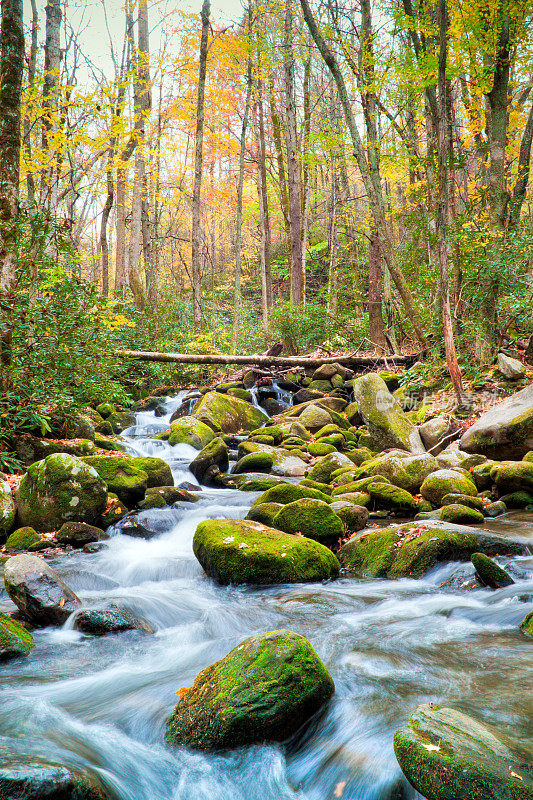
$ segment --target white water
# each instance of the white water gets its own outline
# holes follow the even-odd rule
[[[531,643],[516,628],[533,604],[532,562],[516,558],[510,567],[518,583],[501,591],[452,589],[440,586],[453,573],[472,574],[468,565],[446,565],[423,580],[359,581],[346,577],[326,585],[298,585],[263,588],[221,588],[205,577],[192,552],[191,542],[198,521],[209,518],[243,518],[257,494],[226,490],[202,489],[200,502],[144,513],[145,523],[161,532],[149,541],[115,534],[98,554],[76,554],[56,560],[54,565],[87,605],[118,601],[149,621],[157,629],[154,637],[134,631],[103,637],[88,637],[72,630],[67,621],[63,629],[49,628],[35,631],[35,647],[29,658],[0,665],[0,749],[3,756],[32,756],[93,771],[120,800],[324,800],[342,790],[343,800],[410,800],[419,796],[407,787],[390,794],[400,775],[392,750],[392,733],[421,702],[434,701],[453,705],[521,738],[525,743],[533,741]],[[286,747],[264,745],[215,756],[168,748],[164,743],[165,721],[177,700],[177,689],[191,685],[196,674],[250,634],[282,627],[307,635],[335,678],[336,694],[325,714],[300,739]],[[186,467],[197,451],[184,445],[173,448],[150,437],[165,428],[181,397],[167,400],[167,416],[157,419],[152,412],[141,413],[128,435],[132,451],[163,457],[172,467],[176,483],[196,481]],[[522,514],[494,523],[500,533],[531,535],[532,516]],[[13,608],[3,593],[4,608]]]

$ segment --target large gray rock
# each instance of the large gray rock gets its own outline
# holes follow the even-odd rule
[[[9,558],[5,564],[4,575],[5,588],[10,598],[17,606],[25,618],[38,625],[60,625],[64,623],[71,613],[81,606],[80,600],[58,575],[43,559],[36,556],[23,554]]]
[[[146,621],[136,616],[126,609],[121,608],[113,603],[106,608],[85,608],[76,612],[73,624],[74,629],[90,635],[104,635],[110,633],[117,633],[129,630],[137,630],[141,632],[150,634],[154,633],[153,627]]]
[[[421,424],[418,429],[423,443],[427,450],[434,448],[445,436],[449,431],[450,427],[449,422],[445,417],[437,416]]]
[[[7,800],[108,800],[108,796],[93,778],[82,772],[75,772],[63,766],[43,762],[26,761],[18,763],[8,763],[0,766],[0,798]]]
[[[357,378],[353,383],[355,397],[359,411],[369,432],[379,449],[397,448],[416,453],[423,453],[425,449],[418,431],[405,414],[381,377],[374,372]]]
[[[468,453],[479,453],[498,460],[509,459],[520,459],[529,451],[533,449],[533,383],[527,387],[495,406],[485,413],[465,432],[460,441],[460,449]]]
[[[526,371],[526,368],[524,364],[518,360],[501,353],[499,353],[497,357],[497,367],[500,373],[509,380],[518,380],[524,376]]]
[[[455,709],[426,704],[419,707],[408,724],[397,731],[394,737],[394,750],[401,768],[413,787],[427,800],[531,800],[533,796],[533,765],[525,753],[505,742],[498,732]]]

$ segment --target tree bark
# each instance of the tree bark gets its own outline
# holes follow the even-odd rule
[[[269,209],[266,161],[266,146],[263,101],[262,82],[260,78],[257,83],[258,98],[257,102],[258,116],[258,145],[259,179],[260,232],[261,239],[260,254],[261,298],[263,325],[266,331],[268,324],[269,311],[272,305],[271,254],[270,256],[271,244],[270,215]]]
[[[62,16],[61,4],[60,0],[48,0],[45,10],[46,19],[45,30],[44,67],[43,100],[42,149],[48,161],[41,174],[40,199],[40,206],[46,217],[54,217],[57,207],[57,171],[56,156],[52,147],[52,136],[57,127],[58,84],[61,59],[60,40],[60,32]]]
[[[317,367],[329,363],[336,363],[356,367],[375,367],[379,365],[400,364],[410,365],[423,357],[423,353],[417,353],[406,355],[380,356],[361,356],[353,355],[318,358],[301,356],[285,357],[279,357],[260,355],[232,355],[213,354],[205,355],[122,350],[115,350],[114,355],[120,358],[132,358],[140,361],[169,363],[218,364],[234,364],[288,367],[299,366]]]
[[[281,125],[279,116],[276,105],[275,97],[276,93],[273,79],[270,75],[269,89],[270,101],[270,109],[273,141],[276,152],[276,157],[281,208],[283,213],[285,234],[287,246],[287,258],[289,275],[292,275],[291,236],[291,232],[289,220],[289,204],[287,183],[282,141]]]
[[[21,138],[21,99],[24,59],[23,0],[1,0],[0,54],[0,390],[5,392],[9,389],[12,340],[12,319],[14,295],[16,288],[16,257]]]
[[[24,136],[23,141],[26,161],[28,166],[26,178],[28,206],[32,207],[35,205],[36,195],[35,179],[32,171],[29,166],[32,160],[32,153],[30,119],[26,113],[23,125]],[[38,13],[36,0],[31,0],[32,15],[31,32],[31,42],[28,63],[28,88],[33,90],[35,85],[38,45]]]
[[[194,180],[192,206],[191,257],[193,316],[194,327],[196,332],[200,331],[202,324],[201,295],[201,192],[203,165],[203,146],[205,91],[210,13],[210,0],[203,0],[201,12],[201,19],[202,25],[199,56],[199,72],[196,117],[195,154]]]

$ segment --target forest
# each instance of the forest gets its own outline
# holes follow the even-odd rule
[[[164,0],[0,0],[0,799],[34,800],[533,800],[533,194],[530,183],[533,136],[533,11],[524,0],[223,0],[195,0],[192,6]]]

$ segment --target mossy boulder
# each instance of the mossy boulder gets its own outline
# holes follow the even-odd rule
[[[47,417],[50,430],[49,434],[50,438],[65,439],[85,439],[94,440],[95,429],[92,421],[88,415],[92,409],[87,409],[87,413],[83,413],[79,411],[67,411],[59,407],[54,407]]]
[[[126,449],[123,438],[119,436],[108,437],[96,432],[95,435],[95,447],[102,450],[115,451],[126,453]],[[92,453],[86,453],[89,455]]]
[[[125,503],[118,499],[117,495],[110,493],[108,497],[109,502],[105,510],[102,514],[99,521],[99,526],[105,529],[117,523],[121,520],[128,514],[129,510]]]
[[[533,800],[533,765],[523,752],[507,743],[498,732],[455,709],[426,704],[419,707],[411,717],[409,724],[399,729],[394,736],[394,751],[403,772],[414,788],[427,800]]]
[[[224,483],[227,488],[232,488],[236,486],[240,491],[264,492],[275,486],[281,485],[285,485],[285,481],[279,477],[258,473],[244,473],[240,475],[227,475]]]
[[[269,527],[273,527],[273,521],[278,512],[284,507],[281,503],[269,502],[252,506],[246,517],[246,519],[259,522]]]
[[[15,522],[15,505],[11,489],[7,481],[5,481],[0,478],[0,543],[4,541],[13,527]]]
[[[220,472],[227,472],[229,464],[228,448],[224,441],[221,437],[216,437],[204,447],[191,463],[189,468],[192,473],[200,483],[208,484],[212,482]]]
[[[119,434],[126,429],[136,424],[136,417],[134,413],[130,411],[115,411],[105,420],[105,424],[111,426],[112,432],[115,434]],[[102,430],[103,434],[106,431]]]
[[[215,436],[212,428],[193,416],[185,416],[171,423],[168,439],[169,444],[172,446],[183,443],[191,446],[198,450],[202,450]]]
[[[317,459],[317,460],[307,475],[308,478],[315,481],[325,483],[330,483],[330,479],[333,472],[341,468],[346,467],[353,469],[354,465],[352,461],[345,455],[341,453],[332,453]]]
[[[194,408],[192,416],[200,420],[216,431],[221,431],[225,433],[237,433],[241,431],[249,431],[258,427],[265,419],[265,415],[253,405],[238,398],[215,392],[207,392],[199,401]]]
[[[147,489],[144,499],[139,503],[139,507],[144,510],[156,508],[162,508],[178,502],[198,502],[199,496],[179,487],[171,486],[161,486],[159,487],[152,487]]]
[[[107,402],[102,402],[96,406],[96,410],[98,414],[105,419],[109,417],[109,416],[117,411],[113,403]]]
[[[132,464],[140,470],[145,472],[148,477],[147,484],[147,488],[151,488],[163,486],[171,486],[175,483],[170,466],[162,459],[155,457],[141,456],[132,458]]]
[[[232,520],[206,520],[197,527],[193,541],[193,552],[207,574],[221,584],[249,584],[266,585],[270,584],[319,581],[337,577],[339,570],[337,558],[326,547],[308,538],[294,536],[252,521]]]
[[[533,492],[533,464],[522,461],[505,461],[494,465],[490,472],[490,477],[500,493],[520,491]]]
[[[533,448],[533,383],[487,411],[464,433],[460,441],[461,450],[471,453],[480,453],[495,459],[520,459]]]
[[[449,494],[462,494],[472,496],[477,496],[477,488],[471,479],[466,477],[462,472],[449,469],[440,469],[430,474],[424,481],[421,486],[420,492],[423,498],[429,501],[435,506],[440,506],[444,497]]]
[[[367,460],[361,465],[355,474],[359,477],[372,475],[385,477],[393,484],[412,493],[417,493],[426,477],[438,469],[437,461],[431,454],[427,453],[412,455],[402,451],[392,451],[392,452]]]
[[[299,424],[303,426],[309,431],[314,432],[322,428],[326,425],[331,423],[331,415],[326,409],[321,407],[317,404],[311,404],[306,406],[306,407],[298,417]]]
[[[338,449],[333,445],[321,442],[314,442],[307,445],[307,449],[309,454],[314,457],[319,457],[327,455],[336,451]]]
[[[529,637],[533,638],[533,610],[526,615],[526,616],[519,626],[523,633]]]
[[[375,480],[368,485],[367,490],[377,508],[398,511],[413,511],[417,509],[417,504],[412,494],[401,488],[388,483],[382,482]]]
[[[330,485],[312,480],[308,478],[305,478],[300,481],[298,485],[314,489],[328,495],[328,496],[332,494],[332,488]]]
[[[6,661],[14,658],[28,655],[33,647],[33,639],[30,633],[18,622],[3,614],[0,614],[0,662]]]
[[[269,425],[262,428],[256,429],[250,432],[249,436],[249,440],[258,437],[263,437],[267,436],[272,438],[274,440],[273,444],[279,444],[283,437],[283,429],[279,426]]]
[[[337,500],[331,504],[331,509],[342,521],[345,531],[352,534],[365,528],[368,521],[369,513],[366,507],[349,502],[345,500]]]
[[[335,690],[333,679],[306,638],[286,630],[278,630],[252,636],[233,649],[222,659],[202,671],[196,678],[193,685],[182,697],[167,723],[167,740],[170,744],[208,751],[228,749],[261,742],[282,742],[289,738],[328,702]]]
[[[23,761],[9,761],[0,766],[0,797],[12,800],[111,800],[110,796],[102,788],[92,775],[56,764],[51,764],[26,757]]]
[[[439,513],[439,518],[444,521],[459,524],[469,525],[470,524],[482,524],[484,521],[484,516],[482,512],[476,509],[461,503],[450,503],[442,506]]]
[[[491,473],[492,469],[498,462],[491,460],[486,460],[484,463],[476,465],[469,469],[470,475],[479,492],[490,488],[492,485]]]
[[[370,494],[363,492],[345,492],[332,497],[333,503],[341,501],[347,502],[356,506],[362,506],[366,508],[371,502]]]
[[[443,506],[450,504],[460,504],[479,511],[483,511],[484,507],[483,497],[473,496],[457,493],[451,493],[444,496],[441,501]]]
[[[504,502],[507,508],[514,509],[518,509],[525,508],[529,506],[533,506],[533,493],[522,491],[512,492],[501,496],[500,500]]]
[[[526,546],[503,537],[496,536],[464,526],[430,519],[411,523],[358,533],[340,548],[338,555],[342,565],[359,573],[379,577],[395,578],[404,577],[420,578],[439,563],[446,561],[468,561],[474,552],[483,552],[488,555],[503,554],[522,554],[526,552]]]
[[[80,601],[71,589],[63,582],[59,576],[43,559],[33,555],[24,554],[11,557],[6,561],[4,569],[4,582],[7,593],[25,618],[37,625],[62,625],[71,613],[81,605]]]
[[[273,527],[290,534],[300,533],[304,536],[319,542],[327,546],[332,546],[344,535],[344,527],[342,521],[331,509],[327,502],[311,498],[303,498],[284,505],[273,520]]]
[[[299,484],[282,483],[270,488],[257,498],[254,505],[267,502],[274,502],[284,504],[291,503],[299,499],[310,498],[320,500],[328,503],[332,501],[330,496],[318,490]]]
[[[273,474],[280,476],[293,477],[304,476],[307,467],[306,463],[299,457],[289,450],[281,447],[274,447],[264,444],[259,444],[255,442],[246,441],[240,444],[238,450],[238,455],[240,460],[247,455],[254,453],[268,454],[272,460],[271,470]]]
[[[394,397],[389,391],[386,384],[378,374],[370,373],[353,380],[354,394],[358,409],[371,436],[380,449],[397,448],[416,453],[424,452],[424,447],[417,429],[409,420]]]
[[[24,465],[28,466],[37,461],[43,460],[49,455],[56,453],[65,453],[80,457],[86,455],[90,455],[96,453],[96,443],[89,439],[51,439],[41,438],[27,434],[23,434],[15,437],[14,443],[17,456]],[[96,433],[93,438],[96,440]]]
[[[30,526],[40,532],[56,531],[65,521],[80,521],[96,524],[105,508],[107,496],[106,484],[96,469],[85,461],[66,454],[52,454],[45,459],[30,466],[21,481],[15,496],[18,508],[18,518],[23,526]]]
[[[56,536],[57,542],[64,545],[70,545],[74,547],[82,547],[89,543],[98,541],[109,538],[103,529],[80,522],[67,522],[62,525]]]
[[[255,452],[253,453],[249,453],[238,460],[233,469],[233,473],[237,474],[249,472],[263,472],[268,473],[273,465],[274,458],[272,454],[265,452]]]
[[[40,536],[31,526],[26,526],[17,529],[9,536],[6,543],[6,547],[8,551],[25,551],[42,540]]]
[[[502,588],[514,584],[514,582],[510,575],[493,560],[482,553],[474,553],[471,557],[472,564],[475,568],[477,576],[481,583],[494,589]]]
[[[93,456],[84,458],[84,462],[96,471],[106,483],[109,491],[115,493],[127,506],[133,506],[143,498],[148,484],[148,476],[146,472],[135,465],[133,458],[120,456]]]

